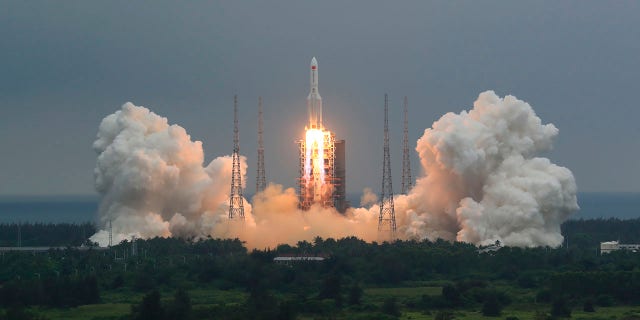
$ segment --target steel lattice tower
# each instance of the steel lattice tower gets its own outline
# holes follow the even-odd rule
[[[21,222],[18,222],[18,247],[22,247],[22,243],[21,230]]]
[[[262,192],[266,187],[265,167],[264,160],[263,130],[263,118],[262,103],[262,99],[263,98],[259,97],[258,102],[258,145],[257,156],[258,160],[257,164],[256,187],[256,193]]]
[[[234,97],[234,145],[232,159],[233,161],[230,199],[229,212],[229,219],[232,220],[238,219],[244,222],[244,208],[243,203],[241,175],[239,153],[239,133],[238,128],[237,105],[237,94]]]
[[[401,190],[403,194],[408,194],[413,185],[411,173],[410,156],[408,134],[408,99],[405,95],[403,104],[404,120],[404,125],[403,148],[403,152],[402,175],[402,190]]]
[[[381,200],[378,229],[378,237],[381,239],[386,239],[390,241],[394,240],[396,236],[396,225],[393,194],[391,170],[389,144],[388,111],[388,97],[385,93],[384,112],[384,152],[383,169],[382,188],[380,196]]]

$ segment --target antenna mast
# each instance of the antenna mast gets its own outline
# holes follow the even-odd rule
[[[402,179],[402,193],[406,195],[409,192],[413,185],[411,174],[410,156],[408,134],[408,99],[405,95],[404,100],[403,108],[404,116],[404,125],[403,148],[403,156]]]
[[[378,237],[382,240],[384,239],[392,241],[396,238],[396,225],[393,193],[390,161],[389,140],[388,115],[388,95],[385,93],[384,112],[384,152],[383,169],[382,188],[380,198],[381,199],[378,230]]]
[[[264,155],[263,132],[263,118],[262,101],[262,97],[259,97],[258,102],[258,146],[257,155],[258,157],[256,183],[256,193],[262,192],[266,187],[265,167],[264,160]]]
[[[18,222],[18,247],[22,247],[22,243],[21,228],[21,222]]]
[[[242,192],[242,187],[239,154],[239,136],[237,110],[237,94],[234,97],[234,145],[232,159],[233,163],[232,168],[232,175],[229,210],[229,219],[232,220],[238,219],[244,222],[244,210]]]

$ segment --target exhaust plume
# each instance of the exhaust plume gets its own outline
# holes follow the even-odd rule
[[[478,244],[489,244],[498,240],[510,246],[557,246],[563,242],[559,225],[577,209],[576,185],[571,171],[536,155],[551,149],[553,139],[559,132],[553,124],[542,124],[530,105],[512,96],[500,98],[492,90],[480,94],[472,110],[447,114],[433,124],[417,142],[416,150],[420,157],[423,175],[408,195],[396,195],[395,204],[398,235],[401,239],[457,240]],[[360,208],[351,208],[343,215],[332,209],[314,205],[307,211],[298,210],[298,199],[293,188],[284,189],[281,185],[271,184],[252,199],[253,206],[246,202],[244,225],[229,222],[227,216],[231,177],[231,156],[218,157],[205,167],[201,141],[193,141],[182,127],[168,124],[168,120],[146,109],[127,102],[120,110],[102,120],[94,146],[98,156],[95,172],[96,189],[102,196],[99,212],[100,223],[105,226],[112,222],[115,243],[132,236],[145,238],[157,236],[240,238],[251,248],[273,247],[283,243],[293,244],[319,236],[336,238],[354,236],[367,241],[376,241],[379,208],[377,196],[367,187],[363,194]],[[108,231],[103,229],[90,238],[103,246],[108,244]],[[241,157],[242,182],[247,168],[246,159]]]
[[[345,217],[334,210],[314,206],[308,211],[300,211],[294,189],[290,188],[285,190],[280,185],[272,184],[252,199],[256,210],[247,202],[245,208],[245,224],[229,223],[227,216],[231,180],[232,162],[230,156],[219,157],[203,168],[204,158],[201,141],[193,141],[182,127],[168,124],[167,119],[157,115],[146,108],[127,103],[120,110],[103,119],[93,146],[98,155],[95,171],[95,185],[102,198],[99,209],[99,219],[102,226],[108,226],[111,220],[115,244],[132,236],[143,238],[159,236],[232,238],[239,237],[250,247],[272,247],[282,243],[295,243],[302,240],[312,241],[316,236],[340,238],[353,235],[368,240],[375,239],[377,219],[367,210],[354,210]],[[101,230],[90,238],[103,246],[108,245],[108,230]],[[241,157],[241,169],[244,185],[247,166],[245,157]]]

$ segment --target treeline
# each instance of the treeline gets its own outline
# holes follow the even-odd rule
[[[97,232],[96,226],[92,223],[87,222],[82,224],[70,223],[4,223],[0,224],[0,246],[18,246],[19,242],[23,246],[78,246],[86,243],[88,238]],[[640,243],[640,218],[625,220],[610,218],[609,219],[569,220],[562,224],[561,229],[562,233],[567,239],[570,247],[583,248],[598,248],[600,242],[617,240],[623,243]]]
[[[106,251],[53,250],[46,253],[34,254],[19,252],[4,253],[0,266],[1,303],[6,305],[19,301],[29,305],[68,306],[98,302],[101,292],[131,292],[146,293],[151,304],[158,300],[153,291],[172,291],[176,288],[212,288],[225,291],[232,290],[247,292],[244,303],[211,306],[192,310],[199,319],[207,319],[207,314],[214,314],[226,319],[292,319],[298,314],[329,316],[347,309],[373,317],[395,317],[403,310],[419,310],[425,312],[437,312],[457,309],[480,310],[487,315],[496,315],[515,298],[504,289],[505,285],[529,291],[536,300],[529,302],[544,305],[560,314],[590,303],[592,307],[640,302],[639,272],[640,254],[622,251],[601,255],[590,249],[562,248],[503,248],[495,252],[479,253],[477,248],[470,244],[441,241],[397,241],[393,243],[369,243],[353,237],[338,240],[318,238],[311,241],[300,241],[295,246],[281,245],[273,250],[247,250],[239,240],[202,239],[197,241],[159,238],[137,241],[137,252],[133,253],[131,243],[125,241]],[[443,287],[440,295],[385,300],[381,305],[365,304],[363,288],[415,286]],[[279,264],[272,259],[279,255],[320,255],[326,257],[325,261]],[[142,305],[138,305],[131,315],[146,314]],[[173,306],[162,304],[167,315]]]
[[[18,246],[79,246],[86,242],[89,237],[96,233],[97,230],[94,224],[88,222],[79,224],[71,223],[12,223],[6,223],[0,224],[0,246],[9,246],[11,247]]]
[[[620,241],[621,243],[636,244],[640,243],[640,218],[624,220],[613,218],[608,219],[570,220],[562,224],[561,230],[566,239],[571,247],[592,248],[599,247],[600,242],[611,241]]]
[[[140,303],[132,306],[130,316],[124,318],[135,320],[183,320],[194,319],[192,309],[191,300],[188,294],[184,289],[180,288],[175,293],[172,301],[163,303],[161,300],[161,293],[157,290],[153,290],[144,296]]]
[[[80,277],[50,277],[40,280],[22,280],[18,279],[4,283],[0,287],[0,306],[7,307],[36,305],[54,307],[72,307],[100,302],[100,295],[97,278],[94,276],[84,276]]]
[[[640,304],[640,270],[633,271],[618,271],[608,272],[604,271],[584,272],[566,272],[553,274],[550,280],[550,287],[551,293],[557,296],[573,299],[584,299],[594,301],[606,301],[611,304],[615,301],[626,304]]]
[[[640,253],[617,251],[601,256],[595,249],[601,237],[608,237],[607,232],[621,231],[638,234],[640,230],[637,220],[631,220],[631,229],[613,220],[595,220],[603,223],[601,235],[592,237],[590,241],[557,248],[525,248],[505,247],[493,252],[480,253],[476,246],[465,243],[438,241],[398,241],[391,243],[368,243],[354,237],[339,239],[325,239],[317,237],[311,241],[300,241],[294,245],[280,245],[274,249],[248,250],[239,239],[194,239],[158,238],[136,241],[136,251],[127,239],[107,250],[53,250],[44,253],[6,252],[0,258],[0,308],[20,310],[14,305],[21,303],[33,306],[65,307],[100,302],[101,293],[110,292],[145,294],[142,299],[134,302],[128,319],[295,319],[297,315],[316,317],[331,317],[346,312],[360,315],[362,319],[395,319],[405,310],[434,313],[436,319],[448,319],[452,310],[479,310],[487,316],[498,316],[507,305],[533,304],[551,316],[566,317],[575,309],[594,310],[602,306],[621,305],[637,305],[640,301]],[[390,297],[381,302],[372,303],[367,300],[366,289],[372,287],[435,287],[443,289],[435,294],[398,298]],[[182,288],[242,292],[242,301],[192,306],[187,291],[175,289]],[[316,255],[325,257],[325,261],[282,264],[273,261],[279,255]],[[571,240],[577,237],[591,221],[569,221],[562,227]],[[168,292],[175,293],[172,300]]]

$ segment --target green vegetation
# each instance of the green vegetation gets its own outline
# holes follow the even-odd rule
[[[495,252],[479,253],[477,247],[464,243],[401,241],[391,243],[367,243],[356,238],[332,239],[315,238],[313,242],[301,241],[296,246],[282,245],[273,250],[247,250],[241,241],[213,239],[189,240],[157,238],[137,241],[138,253],[133,256],[130,243],[125,241],[107,250],[52,250],[44,253],[4,252],[0,258],[0,319],[84,319],[88,320],[125,319],[483,319],[581,319],[640,320],[640,254],[622,251],[600,256],[595,247],[578,241],[569,248],[503,248]],[[281,254],[306,255],[319,254],[328,258],[320,262],[274,263],[273,258]],[[592,225],[590,221],[579,221],[565,230],[581,230],[580,224]]]
[[[97,229],[93,224],[87,222],[82,224],[62,223],[57,224],[47,223],[23,223],[19,224],[13,223],[4,223],[0,224],[0,247],[5,246],[20,246],[79,246],[87,242],[87,238],[96,233]]]

